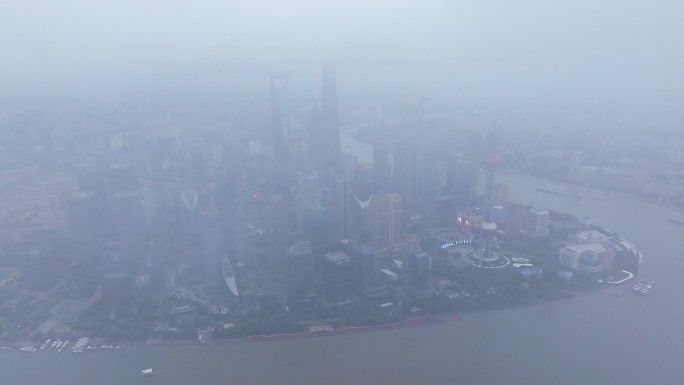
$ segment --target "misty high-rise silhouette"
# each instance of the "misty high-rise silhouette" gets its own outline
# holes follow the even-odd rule
[[[287,189],[288,157],[289,115],[288,96],[288,83],[286,75],[280,74],[272,74],[270,78],[271,106],[272,136],[273,158],[273,167],[272,171],[274,184],[277,191],[282,192]]]
[[[321,106],[320,111],[314,106],[308,116],[309,146],[312,161],[316,170],[323,179],[327,181],[327,174],[330,168],[339,170],[341,155],[336,85],[336,76],[334,68],[325,66],[322,70],[322,85]]]

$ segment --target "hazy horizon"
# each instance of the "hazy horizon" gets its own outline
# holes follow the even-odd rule
[[[79,0],[61,3],[40,0],[28,3],[5,1],[1,7],[0,42],[6,59],[0,65],[0,94],[8,101],[45,101],[66,100],[78,102],[176,99],[183,101],[210,99],[220,95],[266,98],[268,73],[287,72],[292,93],[308,100],[317,97],[321,63],[336,65],[341,98],[368,94],[442,101],[474,101],[529,116],[556,114],[569,117],[614,116],[617,124],[672,127],[681,119],[683,53],[677,49],[677,37],[684,33],[683,6],[671,0],[650,4],[636,1],[572,2],[516,1],[429,1],[418,4],[401,4],[390,1],[361,2],[255,1],[206,1],[189,5],[179,1],[120,1],[106,5]]]

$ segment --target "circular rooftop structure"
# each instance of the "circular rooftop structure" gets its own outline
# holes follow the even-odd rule
[[[506,267],[510,265],[510,259],[502,253],[498,251],[494,251],[489,255],[486,254],[484,249],[477,249],[472,253],[465,256],[465,261],[473,266],[480,268],[489,269],[497,269]]]
[[[312,253],[310,241],[302,241],[296,243],[289,247],[288,251],[290,255],[294,256],[311,254]]]
[[[468,247],[472,245],[473,238],[474,238],[472,234],[464,230],[456,228],[440,228],[432,231],[431,236],[441,242],[441,246],[443,249],[448,248],[453,246],[460,247]]]
[[[459,240],[472,239],[473,235],[467,231],[456,228],[439,228],[441,229],[436,229],[432,231],[431,235],[435,238],[442,241],[452,241]]]
[[[585,250],[580,254],[578,262],[581,265],[591,267],[597,267],[601,266],[601,257],[596,251],[592,250]]]

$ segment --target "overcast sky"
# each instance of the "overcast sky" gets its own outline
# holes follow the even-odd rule
[[[411,1],[299,1],[232,0],[212,1],[144,0],[95,1],[91,0],[0,0],[0,92],[43,95],[105,93],[109,90],[160,88],[180,91],[186,87],[196,90],[221,84],[226,78],[259,79],[274,71],[284,71],[295,77],[317,76],[320,63],[332,63],[337,66],[342,88],[384,88],[430,96],[455,88],[482,98],[517,98],[535,100],[554,98],[617,100],[656,103],[672,110],[682,105],[684,50],[684,6],[681,1],[585,0]]]

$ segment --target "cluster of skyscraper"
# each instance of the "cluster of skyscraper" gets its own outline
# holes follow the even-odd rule
[[[233,165],[224,158],[223,144],[197,137],[189,140],[181,147],[161,136],[140,152],[139,157],[132,156],[129,146],[147,142],[137,137],[125,142],[125,149],[110,149],[113,141],[106,137],[87,149],[98,156],[76,165],[75,171],[78,176],[78,191],[66,197],[63,205],[66,212],[67,254],[73,257],[74,278],[84,281],[103,282],[104,294],[124,298],[133,285],[151,285],[151,277],[162,279],[162,271],[181,272],[186,279],[204,281],[206,293],[222,292],[221,260],[223,255],[235,250],[233,196],[235,173],[231,172]]]
[[[456,154],[433,151],[418,146],[395,148],[375,147],[371,164],[362,164],[341,150],[335,69],[326,66],[322,71],[320,102],[308,108],[304,125],[292,125],[288,76],[276,73],[270,77],[270,149],[251,133],[242,138],[234,132],[190,132],[144,139],[138,133],[126,140],[127,150],[112,149],[109,133],[90,146],[98,147],[98,158],[79,167],[79,191],[66,199],[70,251],[79,277],[104,277],[115,285],[160,272],[178,274],[187,283],[201,282],[208,296],[225,294],[225,271],[232,271],[243,296],[265,288],[245,281],[244,269],[262,268],[284,273],[287,299],[294,304],[316,293],[316,277],[322,277],[327,298],[341,302],[353,292],[370,296],[382,293],[394,278],[392,270],[406,276],[406,282],[417,287],[426,282],[426,259],[415,236],[404,234],[411,216],[429,221],[455,217],[453,208],[475,204],[477,164]],[[247,252],[247,236],[238,229],[252,223],[263,247],[262,260]],[[249,189],[253,199],[237,202],[245,188]],[[226,260],[236,268],[225,269]]]
[[[441,199],[456,205],[469,205],[476,201],[476,165],[460,157],[444,157],[438,154],[419,152],[412,148],[400,148],[393,151],[385,147],[376,147],[373,152],[373,164],[342,164],[335,72],[327,66],[322,72],[321,105],[313,105],[307,113],[305,143],[297,143],[288,136],[287,92],[288,78],[280,74],[271,76],[271,104],[273,155],[272,179],[274,188],[268,199],[268,256],[276,262],[286,253],[289,301],[295,302],[305,297],[304,281],[312,281],[315,270],[322,274],[327,296],[336,301],[343,300],[352,289],[370,295],[383,292],[387,281],[382,272],[393,261],[402,261],[407,255],[411,256],[405,266],[418,268],[424,265],[417,242],[404,234],[408,216]],[[294,207],[296,219],[296,235],[290,238],[287,215],[290,201]],[[291,159],[291,153],[303,148],[308,162],[296,162]],[[416,283],[426,274],[414,273],[411,282]],[[303,260],[312,267],[304,267]]]

